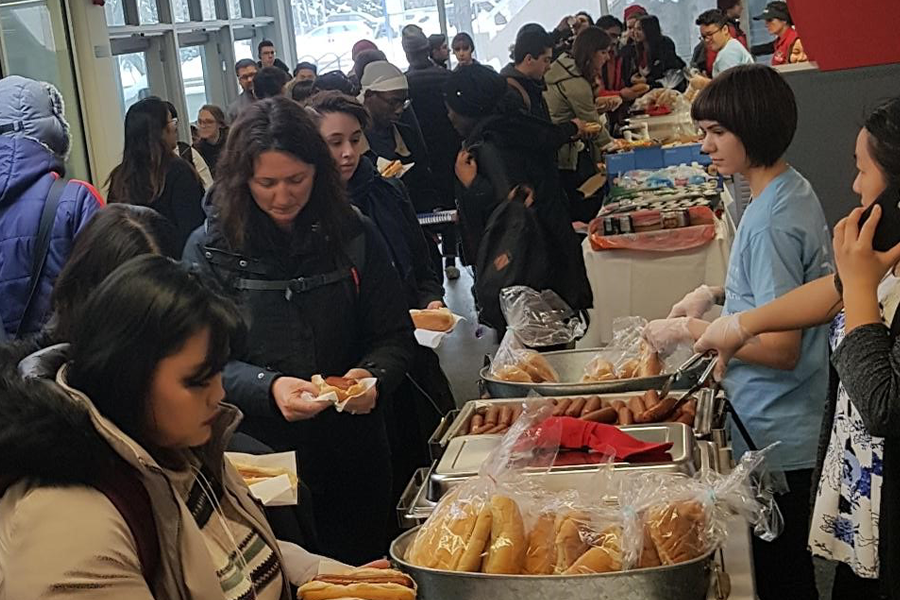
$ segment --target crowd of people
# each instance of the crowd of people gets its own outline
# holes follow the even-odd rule
[[[192,143],[178,140],[178,115],[173,104],[152,96],[127,109],[122,159],[106,180],[108,205],[89,183],[64,178],[70,134],[56,89],[18,76],[0,79],[0,161],[8,165],[0,193],[0,292],[0,595],[22,599],[89,587],[93,598],[283,598],[316,573],[323,555],[355,566],[379,560],[397,531],[392,508],[415,469],[428,464],[427,438],[456,402],[436,352],[416,344],[409,310],[444,308],[444,282],[471,266],[479,321],[499,331],[506,329],[499,291],[513,284],[553,290],[578,312],[594,305],[576,226],[595,217],[604,197],[580,191],[597,170],[633,102],[654,88],[701,89],[691,107],[707,152],[721,175],[742,174],[754,197],[739,226],[724,287],[701,286],[674,306],[668,319],[650,322],[643,336],[661,354],[683,343],[718,351],[724,388],[757,446],[781,442],[775,453],[787,485],[777,500],[787,526],[781,539],[752,544],[760,598],[817,598],[812,555],[839,563],[833,597],[896,598],[900,560],[893,543],[896,485],[890,473],[900,376],[897,266],[900,247],[876,252],[871,245],[880,207],[863,224],[859,207],[836,226],[832,240],[813,186],[783,159],[798,124],[794,93],[777,71],[752,59],[767,51],[776,65],[806,59],[785,2],[771,2],[759,17],[776,39],[770,48],[749,48],[740,24],[741,0],[721,0],[697,18],[700,41],[688,70],[655,16],[639,4],[595,21],[588,12],[566,17],[550,31],[535,22],[519,29],[508,64],[499,73],[479,63],[471,35],[430,35],[411,24],[401,32],[409,69],[401,71],[368,39],[353,45],[353,71],[322,73],[305,61],[290,71],[267,40],[233,69],[242,93],[227,109],[205,104],[198,112]],[[859,173],[852,185],[864,208],[900,183],[900,98],[870,112],[854,149]],[[224,456],[225,451],[296,451],[300,481],[300,507],[261,510]],[[377,381],[340,410],[316,400],[315,374]],[[416,214],[456,210],[459,222],[422,228]],[[384,163],[402,163],[403,177],[382,176]],[[720,319],[703,320],[715,304],[724,304]],[[734,435],[736,460],[750,443]]]

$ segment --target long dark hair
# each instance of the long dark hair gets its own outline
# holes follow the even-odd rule
[[[282,152],[315,167],[315,179],[309,201],[303,210],[312,212],[335,251],[342,249],[345,238],[343,230],[354,214],[347,199],[339,173],[327,146],[311,117],[304,108],[286,97],[280,96],[254,102],[243,111],[240,119],[232,126],[229,137],[217,167],[219,177],[213,190],[212,200],[218,210],[224,236],[234,250],[246,250],[248,218],[253,201],[248,182],[254,177],[254,165],[260,155],[268,151]]]
[[[572,56],[583,77],[592,83],[598,73],[594,73],[593,64],[594,55],[599,51],[606,50],[611,46],[611,39],[607,33],[598,27],[590,26],[576,36],[572,48]]]
[[[659,56],[659,48],[664,37],[662,33],[661,26],[658,17],[646,14],[638,18],[642,28],[644,37],[644,43],[637,46],[638,54],[643,56],[645,52],[650,52],[647,61],[648,67]]]
[[[869,134],[869,150],[885,177],[889,185],[900,186],[900,95],[880,105],[871,112],[866,119],[864,127]]]
[[[124,204],[113,204],[98,212],[76,236],[71,253],[57,279],[51,295],[52,321],[52,335],[54,340],[67,341],[71,339],[74,324],[79,321],[87,297],[111,273],[119,266],[131,259],[144,254],[159,254],[178,259],[174,228],[168,220],[151,208]]]
[[[201,381],[220,372],[233,353],[241,351],[246,335],[246,326],[236,305],[231,302],[211,278],[168,258],[156,255],[142,255],[120,266],[87,298],[81,318],[74,324],[67,383],[88,396],[100,412],[125,433],[146,447],[146,414],[150,387],[159,362],[179,351],[190,337],[206,329],[210,334],[207,358],[197,378]]]
[[[127,110],[125,121],[125,136],[122,162],[112,170],[107,181],[110,202],[122,202],[143,205],[150,205],[164,189],[166,172],[169,162],[174,156],[174,149],[168,147],[163,134],[168,124],[170,115],[165,101],[155,97],[150,97],[138,101]]]

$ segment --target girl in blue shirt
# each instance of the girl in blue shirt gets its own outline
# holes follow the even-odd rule
[[[725,288],[700,287],[674,306],[669,319],[651,322],[645,334],[652,345],[664,353],[674,343],[697,340],[710,324],[700,318],[715,304],[724,304],[723,315],[746,311],[772,301],[798,287],[831,273],[830,238],[822,208],[809,182],[785,161],[784,156],[797,127],[797,106],[792,91],[782,77],[768,66],[744,65],[729,69],[703,90],[692,105],[692,116],[705,133],[703,148],[724,176],[740,173],[749,183],[753,198],[740,223],[732,250]],[[758,343],[741,348],[732,362],[722,385],[758,447],[781,441],[773,456],[786,475],[789,491],[777,499],[785,521],[785,532],[772,544],[753,539],[757,591],[761,600],[778,599],[804,600],[817,598],[812,561],[807,548],[807,526],[810,516],[809,502],[817,441],[827,389],[827,330],[822,327],[805,331],[783,331],[761,335]],[[736,460],[747,449],[740,435],[731,436]]]

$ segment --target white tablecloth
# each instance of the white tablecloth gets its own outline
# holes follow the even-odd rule
[[[586,335],[577,345],[581,348],[593,348],[611,341],[613,320],[619,317],[640,316],[649,320],[666,317],[674,303],[682,299],[684,295],[702,284],[717,286],[724,285],[735,229],[729,210],[724,210],[722,219],[718,219],[716,237],[708,245],[690,250],[670,253],[627,250],[612,250],[594,251],[586,238],[583,243],[583,254],[588,277],[593,293],[594,308],[590,310],[591,322]],[[733,203],[731,195],[725,190],[721,198],[726,207]]]

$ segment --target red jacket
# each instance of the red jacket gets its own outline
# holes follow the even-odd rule
[[[799,37],[797,32],[792,26],[781,36],[774,42],[775,46],[775,50],[772,59],[772,66],[787,64],[790,62],[791,51],[793,46]]]

